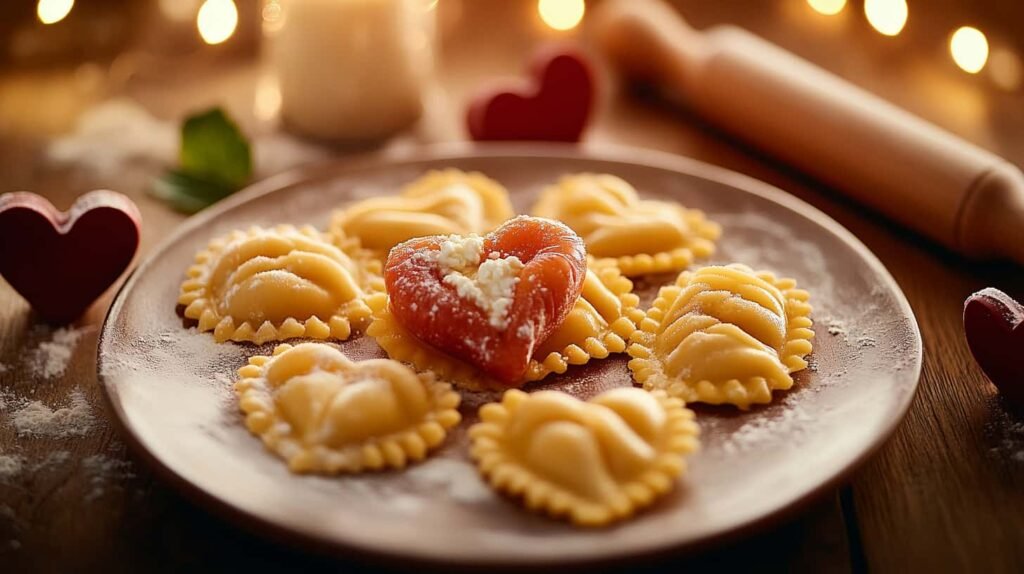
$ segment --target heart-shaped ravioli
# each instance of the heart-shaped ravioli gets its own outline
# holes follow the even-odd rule
[[[482,233],[490,231],[514,215],[507,191],[497,182],[479,173],[466,173],[452,168],[441,171],[432,171],[404,187],[398,196],[369,198],[336,211],[332,217],[330,231],[335,240],[340,243],[352,240],[383,258],[392,247],[411,238],[435,235]]]
[[[566,372],[570,365],[583,365],[594,359],[603,359],[612,354],[624,352],[638,323],[645,315],[638,307],[640,298],[632,292],[633,284],[614,267],[604,267],[587,271],[582,291],[562,325],[534,349],[533,356],[520,383],[540,380],[553,373],[558,374]],[[459,386],[471,390],[491,389],[505,386],[489,379],[485,373],[468,363],[446,354],[419,340],[398,323],[389,309],[387,295],[377,294],[367,299],[373,313],[373,320],[366,332],[393,358],[413,365],[419,370],[432,371]]]
[[[675,284],[663,288],[633,337],[629,352],[633,358],[628,365],[645,389],[661,389],[688,402],[727,403],[746,409],[753,403],[770,403],[773,390],[787,390],[794,384],[791,374],[807,367],[805,356],[811,352],[813,334],[808,292],[797,288],[794,280],[777,278],[771,272],[755,272],[745,265],[734,264],[726,266],[712,266],[680,274]]]
[[[580,238],[564,225],[550,220],[521,216],[507,222],[487,236],[435,236],[411,240],[393,248],[384,268],[389,312],[403,331],[432,348],[468,363],[487,376],[505,385],[522,383],[535,352],[566,320],[580,295],[586,276],[586,255]],[[380,341],[388,335],[379,329],[372,335]]]
[[[707,219],[702,211],[686,208],[674,202],[641,200],[633,186],[620,178],[610,175],[584,173],[567,176],[543,192],[533,208],[534,215],[563,221],[583,238],[589,254],[596,259],[598,265],[616,264],[627,277],[686,269],[695,258],[710,256],[714,250],[714,241],[720,236],[720,227]]]
[[[280,344],[271,356],[254,356],[239,371],[240,380],[234,384],[241,408],[246,414],[246,425],[252,433],[260,437],[268,448],[286,460],[294,472],[340,473],[405,467],[409,461],[423,460],[429,451],[442,443],[448,430],[461,421],[457,408],[460,400],[449,384],[437,381],[433,374],[417,374],[399,362],[383,359],[354,362],[333,346],[322,343],[305,343],[295,346]]]
[[[216,239],[197,255],[181,287],[178,303],[185,306],[184,317],[197,320],[199,331],[212,331],[218,343],[228,340],[261,343],[298,337],[347,339],[355,328],[363,326],[371,314],[364,300],[367,293],[383,290],[380,264],[364,251],[346,252],[331,244],[322,234],[311,227],[297,228],[283,224],[271,229],[253,228]]]
[[[616,388],[585,402],[558,391],[545,391],[529,394],[516,390],[508,390],[500,403],[489,403],[480,409],[481,422],[470,428],[471,454],[477,461],[481,472],[496,490],[522,498],[527,508],[556,516],[566,516],[577,525],[598,526],[626,518],[672,489],[676,479],[685,469],[684,456],[698,449],[698,430],[693,413],[684,407],[682,402],[661,392],[649,393],[637,388]]]

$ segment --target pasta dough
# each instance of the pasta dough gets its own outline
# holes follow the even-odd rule
[[[421,236],[479,233],[490,231],[514,215],[506,190],[498,183],[479,173],[466,173],[452,168],[441,171],[432,171],[405,187],[398,196],[369,198],[335,212],[330,227],[331,234],[337,239],[348,238],[357,239],[362,246],[376,252],[379,258],[385,256],[392,247],[406,240]]]
[[[685,208],[677,203],[639,199],[636,191],[629,183],[615,176],[583,173],[564,177],[557,184],[547,188],[533,207],[534,215],[563,221],[583,238],[589,254],[595,258],[598,265],[616,264],[627,277],[685,269],[696,257],[708,257],[714,250],[714,242],[720,235],[720,226],[707,220],[702,211]]]
[[[257,343],[298,337],[346,339],[369,320],[370,310],[363,300],[367,292],[383,290],[380,264],[362,252],[350,255],[330,243],[314,228],[282,225],[271,229],[253,227],[247,231],[237,231],[211,242],[207,248],[199,252],[181,287],[178,303],[185,306],[184,317],[197,320],[199,331],[212,331],[217,341],[249,341]]]
[[[805,356],[812,351],[811,308],[807,291],[797,289],[795,280],[777,278],[770,272],[755,272],[742,264],[712,266],[681,274],[674,285],[664,287],[634,336],[629,352],[633,359],[628,363],[637,380],[648,390],[661,389],[688,402],[727,403],[746,409],[753,403],[770,403],[773,390],[788,390],[793,384],[792,373],[807,368]]]
[[[442,443],[448,431],[461,420],[457,409],[460,399],[447,383],[438,382],[432,374],[417,374],[402,364],[386,359],[353,362],[335,347],[322,343],[305,343],[295,346],[282,344],[275,349],[272,357],[255,356],[241,370],[235,388],[249,430],[260,438],[268,448],[286,460],[293,472],[352,473],[386,468],[402,468],[410,461],[423,460],[429,451]]]
[[[479,468],[495,489],[522,498],[527,508],[556,516],[566,516],[579,526],[599,526],[628,517],[672,489],[676,478],[686,469],[683,457],[698,448],[698,429],[692,412],[683,407],[683,402],[660,392],[649,393],[635,388],[616,388],[584,402],[562,392],[545,391],[529,394],[516,390],[508,390],[500,403],[487,404],[480,409],[481,422],[470,428],[471,454],[478,462]]]
[[[601,359],[613,353],[624,352],[637,323],[645,315],[638,309],[639,299],[632,291],[633,283],[613,267],[588,270],[581,295],[563,325],[538,347],[524,377],[524,382],[540,380],[553,373],[564,373],[570,365],[582,365],[594,358]],[[367,331],[388,354],[392,358],[412,365],[418,370],[435,372],[459,386],[471,390],[508,388],[485,377],[469,364],[454,358],[423,343],[409,333],[397,322],[389,309],[387,295],[377,294],[367,299],[373,311],[373,320]]]

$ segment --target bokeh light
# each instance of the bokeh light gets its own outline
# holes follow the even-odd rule
[[[955,30],[950,39],[950,50],[953,60],[960,68],[969,73],[976,74],[984,68],[989,55],[989,47],[987,39],[981,31],[973,27],[965,26]]]
[[[165,17],[174,22],[185,22],[190,20],[195,17],[199,3],[199,0],[159,0],[158,5],[161,12]]]
[[[584,0],[538,0],[538,11],[541,18],[546,25],[556,30],[562,31],[571,29],[577,26],[581,21],[585,12],[585,4]]]
[[[887,36],[896,36],[903,30],[908,18],[908,8],[906,0],[865,0],[864,5],[865,14],[871,26],[880,33]]]
[[[1008,91],[1014,91],[1020,88],[1024,79],[1021,61],[1017,54],[1008,48],[996,48],[991,51],[987,67],[989,75],[994,83],[1001,88]]]
[[[258,80],[255,92],[253,112],[256,118],[266,122],[273,121],[278,115],[280,111],[282,100],[280,88],[277,78],[272,75],[264,75]]]
[[[53,24],[65,19],[72,9],[74,4],[74,0],[38,0],[37,7],[37,15],[39,20],[44,24]]]
[[[197,27],[204,42],[208,44],[221,44],[232,36],[237,26],[238,20],[237,8],[232,0],[206,0],[200,8],[197,17]]]
[[[811,8],[820,13],[826,15],[835,15],[841,12],[845,7],[847,3],[846,0],[807,0],[807,1]]]

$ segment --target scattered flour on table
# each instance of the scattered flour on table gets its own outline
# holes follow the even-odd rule
[[[21,474],[25,465],[25,461],[24,457],[17,455],[0,455],[0,483],[7,482]]]
[[[102,454],[96,454],[85,458],[80,462],[91,487],[90,491],[85,496],[85,501],[92,501],[102,496],[106,491],[110,484],[134,477],[129,461],[112,458]]]
[[[0,455],[0,484],[9,484],[21,477],[28,476],[34,476],[41,472],[66,466],[71,460],[71,453],[65,450],[50,451],[42,460],[33,461],[23,455]]]
[[[994,438],[994,444],[991,448],[992,453],[1004,459],[1019,463],[1024,463],[1024,420],[1005,411],[1000,406],[993,410],[993,417],[988,424],[986,429]]]
[[[175,158],[179,145],[179,134],[174,124],[156,118],[138,104],[128,99],[115,99],[97,105],[87,110],[81,115],[73,133],[52,141],[46,151],[49,161],[61,164],[74,164],[84,167],[101,176],[114,176],[130,164],[144,162],[168,164]]]
[[[52,141],[46,149],[47,158],[54,163],[79,167],[101,178],[114,178],[131,166],[152,167],[168,166],[177,161],[180,137],[178,122],[161,119],[154,116],[143,106],[128,97],[104,101],[90,108],[82,114],[73,132]],[[254,163],[257,178],[268,176],[304,164],[327,158],[330,151],[276,131],[252,135]]]
[[[39,401],[21,401],[9,415],[9,420],[19,437],[35,437],[66,438],[84,436],[95,427],[96,421],[91,408],[82,392],[77,389],[71,393],[66,405],[48,406]]]
[[[34,375],[47,379],[58,377],[64,374],[77,346],[78,342],[86,330],[60,328],[53,332],[49,341],[42,342],[31,354],[30,366]]]

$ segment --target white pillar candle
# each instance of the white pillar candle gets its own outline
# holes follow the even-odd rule
[[[433,42],[435,23],[435,4],[424,0],[277,0],[272,19],[266,22],[270,58],[279,80],[281,96],[281,117],[286,127],[303,135],[319,139],[353,142],[379,140],[395,133],[415,122],[422,112],[421,96],[433,70]]]

